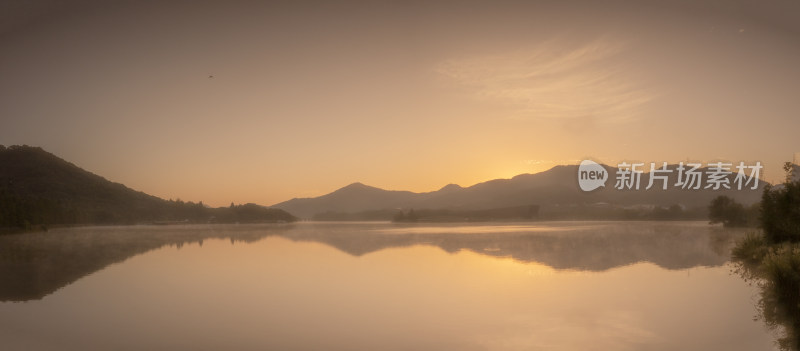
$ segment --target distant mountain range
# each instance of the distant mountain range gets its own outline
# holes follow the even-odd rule
[[[436,191],[419,193],[404,191],[386,190],[358,183],[351,184],[326,195],[313,198],[296,198],[276,204],[271,207],[283,209],[302,218],[312,218],[326,214],[337,213],[341,214],[382,211],[387,213],[404,209],[448,209],[458,211],[481,210],[535,205],[542,207],[542,214],[574,211],[578,207],[590,206],[595,208],[612,207],[622,208],[641,207],[666,207],[677,205],[684,209],[704,209],[715,196],[726,195],[747,206],[759,201],[764,187],[767,183],[762,180],[756,190],[721,189],[717,190],[705,189],[691,190],[673,186],[677,181],[677,172],[673,171],[669,176],[667,190],[660,189],[661,182],[657,180],[653,188],[644,190],[649,181],[649,173],[642,174],[640,190],[614,190],[616,168],[603,165],[610,175],[605,187],[589,192],[580,191],[577,180],[578,165],[563,165],[535,174],[522,174],[509,179],[496,179],[466,187],[449,184]],[[734,176],[730,175],[728,179],[732,186]],[[677,165],[670,165],[669,169],[675,169]],[[700,168],[700,172],[706,172],[707,168]]]
[[[677,171],[670,174],[667,191],[657,187],[644,191],[650,174],[642,174],[640,190],[614,190],[616,168],[603,166],[610,175],[605,187],[589,192],[580,191],[577,181],[578,166],[560,166],[535,174],[522,174],[509,179],[496,179],[466,187],[449,184],[436,191],[420,193],[386,190],[358,183],[354,183],[328,194],[314,198],[297,198],[267,207],[251,204],[217,208],[210,208],[200,203],[165,200],[129,188],[84,170],[37,147],[21,146],[0,147],[0,231],[43,228],[48,225],[70,224],[114,224],[196,222],[229,222],[294,221],[296,217],[327,220],[389,220],[402,211],[415,210],[414,215],[404,218],[433,217],[444,221],[510,219],[703,219],[708,204],[715,196],[726,195],[746,205],[758,202],[765,184],[762,180],[756,190],[687,190],[672,186],[677,180]],[[733,184],[733,174],[727,178]]]
[[[38,147],[20,146],[0,147],[0,232],[22,229],[43,229],[50,225],[95,224],[127,224],[144,223],[165,224],[179,222],[209,222],[294,221],[295,217],[279,209],[272,209],[252,204],[220,208],[209,208],[200,203],[164,200],[107,180],[102,177],[82,169]]]

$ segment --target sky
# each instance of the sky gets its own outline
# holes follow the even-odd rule
[[[623,161],[658,162],[700,161],[763,162],[763,177],[772,182],[782,179],[781,165],[800,150],[800,2],[785,0],[751,1],[384,1],[141,1],[109,0],[40,1],[0,0],[0,145],[37,145],[87,170],[155,196],[220,206],[234,202],[270,205],[296,197],[319,196],[354,182],[395,190],[433,191],[451,182],[465,186],[488,180],[543,171],[559,164],[576,164],[587,158],[613,165]]]

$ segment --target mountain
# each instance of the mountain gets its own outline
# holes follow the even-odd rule
[[[293,213],[297,212],[300,217],[309,218],[313,215],[335,210],[337,212],[357,212],[375,209],[389,209],[403,207],[414,202],[419,194],[408,191],[391,191],[365,185],[361,183],[353,183],[326,195],[314,198],[297,198],[272,206]]]
[[[678,181],[676,165],[670,165],[666,191],[660,188],[662,181],[655,179],[653,188],[645,190],[650,178],[649,172],[642,174],[640,190],[618,190],[614,188],[616,168],[602,165],[609,175],[606,186],[590,192],[581,191],[577,182],[578,165],[561,165],[536,174],[522,174],[509,179],[496,179],[466,187],[450,184],[436,191],[420,193],[384,190],[359,183],[352,184],[326,195],[314,198],[296,198],[271,206],[286,210],[304,218],[312,218],[316,215],[337,213],[344,214],[371,211],[395,212],[399,209],[445,209],[461,211],[469,211],[537,205],[542,208],[541,213],[562,216],[580,214],[584,207],[651,208],[677,205],[682,209],[698,209],[703,212],[713,197],[726,195],[747,206],[759,201],[763,187],[768,183],[761,181],[756,190],[700,189],[696,190],[682,189],[673,185]],[[734,174],[727,177],[730,184],[734,184]],[[699,168],[699,172],[706,174],[707,168]]]
[[[267,208],[251,204],[216,209],[208,208],[201,203],[164,200],[107,180],[81,168],[37,147],[23,146],[0,147],[0,232],[22,228],[29,229],[48,225],[75,224],[104,224],[165,223],[177,221],[194,222],[220,221],[224,222],[247,221],[292,221],[296,218],[282,210]]]

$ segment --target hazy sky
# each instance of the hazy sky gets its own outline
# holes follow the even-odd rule
[[[356,181],[388,189],[431,191],[453,182],[466,186],[485,180],[541,171],[588,157],[614,165],[621,160],[651,162],[691,160],[763,161],[769,181],[781,178],[780,164],[800,150],[800,4],[796,1],[590,1],[450,2],[414,1],[293,1],[269,3],[250,1],[0,1],[0,144],[34,144],[104,177],[160,197],[206,202],[213,205],[252,202],[270,205],[294,197],[318,196]]]

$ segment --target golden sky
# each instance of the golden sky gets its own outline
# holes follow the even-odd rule
[[[295,197],[319,196],[355,181],[387,189],[431,191],[453,182],[466,186],[482,181],[545,170],[557,164],[575,164],[587,157],[613,165],[622,160],[649,162],[696,160],[762,161],[768,181],[781,179],[780,165],[800,149],[800,5],[786,1],[611,1],[506,1],[492,2],[368,1],[264,2],[238,1],[43,1],[0,1],[0,143],[37,145],[88,170],[152,195],[221,205],[251,202],[269,205]]]

